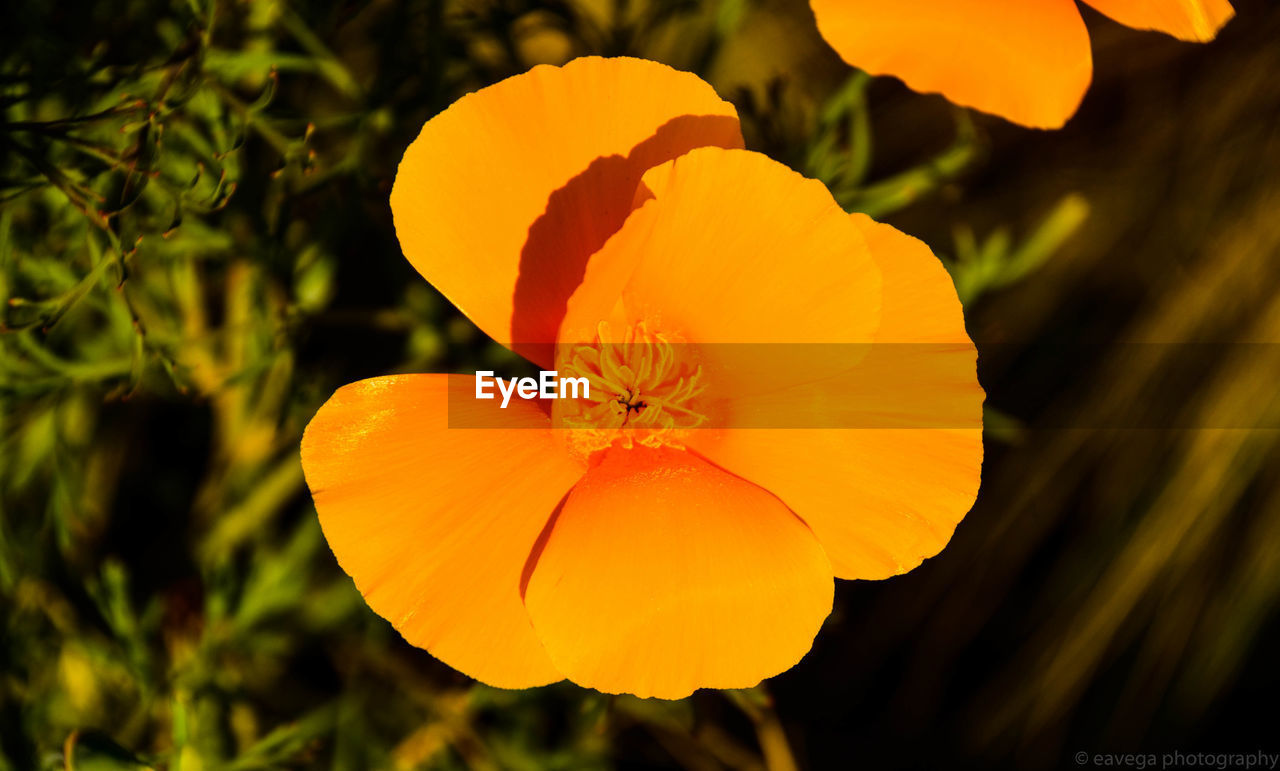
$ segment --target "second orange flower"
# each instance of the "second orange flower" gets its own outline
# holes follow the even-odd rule
[[[915,91],[940,93],[950,100],[1034,128],[1059,128],[1075,113],[1093,77],[1090,38],[1075,0],[810,0],[820,33],[846,62],[873,75],[897,76]],[[1126,26],[1160,31],[1184,40],[1208,42],[1234,14],[1229,0],[1085,0],[1090,6]]]

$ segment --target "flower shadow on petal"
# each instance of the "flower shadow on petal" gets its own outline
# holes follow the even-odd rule
[[[582,280],[588,259],[615,233],[638,204],[636,192],[645,171],[698,147],[713,146],[736,148],[743,146],[738,120],[731,116],[709,115],[686,115],[668,121],[650,137],[633,148],[627,156],[612,155],[599,158],[549,197],[545,212],[531,225],[521,256],[515,290],[511,330],[513,350],[546,369],[553,366],[553,345],[570,296]]]
[[[519,584],[519,595],[523,603],[525,598],[529,582],[541,556],[545,549],[556,523],[560,517],[568,497],[567,492],[555,507],[535,541],[531,549],[521,572]]]

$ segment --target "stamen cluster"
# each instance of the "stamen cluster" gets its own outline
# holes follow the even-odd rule
[[[644,321],[632,326],[616,341],[607,322],[598,324],[595,342],[568,348],[558,370],[571,377],[586,377],[590,384],[589,397],[565,403],[558,416],[559,427],[572,429],[571,446],[586,455],[616,443],[629,448],[636,442],[649,447],[672,446],[681,447],[685,432],[706,423],[706,416],[696,408],[697,398],[707,390],[700,365],[689,361],[687,346],[681,346],[666,335],[650,331]]]

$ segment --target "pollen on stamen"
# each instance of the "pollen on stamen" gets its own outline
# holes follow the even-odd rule
[[[590,397],[557,401],[554,414],[556,425],[565,429],[570,450],[583,458],[614,445],[631,448],[635,443],[650,447],[671,446],[681,448],[688,431],[704,424],[707,416],[698,409],[698,397],[706,391],[701,366],[682,355],[682,347],[668,336],[650,331],[644,321],[634,325],[618,341],[607,323],[600,322],[594,342],[570,347],[561,351],[557,369],[568,376],[587,378]]]

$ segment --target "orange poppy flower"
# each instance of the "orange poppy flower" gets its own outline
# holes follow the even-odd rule
[[[1087,30],[1074,0],[809,0],[821,34],[846,62],[871,74],[897,76],[915,91],[940,93],[952,102],[1004,117],[1016,123],[1035,128],[1060,128],[1076,111],[1092,78],[1091,50]],[[1183,40],[1209,42],[1234,13],[1229,0],[1085,0],[1091,7],[1130,27],[1162,31]]]
[[[841,211],[824,186],[742,146],[736,112],[699,78],[647,60],[584,58],[560,67],[542,66],[465,97],[429,122],[405,153],[390,199],[398,236],[411,263],[488,334],[542,367],[584,376],[595,390],[576,399],[480,401],[471,375],[409,375],[375,378],[343,387],[317,412],[303,439],[302,459],[326,539],[370,606],[411,642],[463,673],[500,688],[530,687],[563,679],[608,692],[679,699],[699,687],[746,688],[793,665],[805,654],[832,605],[833,577],[875,579],[906,572],[941,550],[974,500],[980,477],[982,391],[975,378],[975,352],[949,277],[927,247],[887,226]],[[896,365],[915,354],[939,368]],[[815,367],[778,366],[787,357]]]

